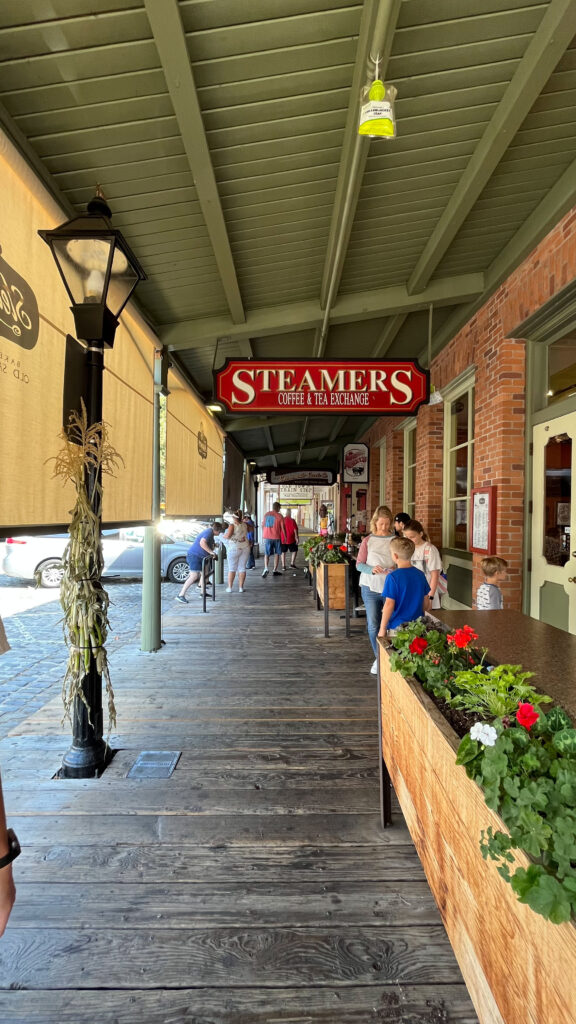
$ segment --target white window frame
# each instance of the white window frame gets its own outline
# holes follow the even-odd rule
[[[379,448],[379,500],[378,504],[381,505],[386,503],[386,456],[387,452],[386,443],[386,438],[382,438],[377,447]]]
[[[456,550],[468,551],[468,541],[465,549],[454,549],[450,543],[451,506],[454,502],[465,500],[468,506],[467,522],[469,523],[470,495],[473,486],[475,409],[474,405],[475,383],[475,367],[471,367],[457,378],[446,388],[441,388],[444,401],[443,503],[443,547]],[[467,441],[459,445],[451,446],[451,404],[467,393],[469,414]],[[468,448],[467,473],[466,495],[455,495],[455,486],[452,477],[451,456],[453,452],[464,447]]]
[[[411,516],[412,520],[416,518],[416,435],[417,419],[414,417],[403,423],[403,493],[402,510]],[[414,442],[413,451],[414,461],[410,463],[410,447],[412,439]]]

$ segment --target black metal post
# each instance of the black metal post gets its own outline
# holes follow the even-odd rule
[[[94,655],[90,651],[90,667],[82,685],[86,704],[77,696],[74,701],[72,720],[72,745],[64,755],[60,775],[65,778],[94,778],[105,765],[106,747],[103,737],[102,679]],[[84,399],[89,427],[102,421],[103,341],[89,342],[86,354],[86,393]],[[95,468],[87,471],[86,482],[92,509],[97,516],[100,525],[101,515],[100,487],[101,475]]]
[[[378,723],[379,763],[381,826],[385,828],[393,824],[392,815],[391,784],[390,776],[384,759],[383,750],[382,734],[383,730],[382,703],[379,656],[378,658],[377,689],[378,711],[377,717]]]
[[[345,565],[345,636],[350,638],[350,566],[348,562]]]
[[[329,637],[329,583],[328,564],[324,562],[322,566],[323,572],[324,596],[323,600],[324,602],[324,623],[325,637]]]

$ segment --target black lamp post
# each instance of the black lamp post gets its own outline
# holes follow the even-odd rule
[[[104,348],[113,346],[119,316],[137,285],[146,275],[119,230],[113,228],[110,222],[111,212],[103,196],[98,193],[88,205],[87,212],[51,230],[38,232],[50,247],[72,305],[76,337],[86,342],[85,352],[84,399],[89,427],[102,421],[102,392]],[[102,680],[91,652],[90,667],[82,685],[87,706],[79,697],[74,700],[72,745],[64,756],[61,773],[64,777],[79,778],[94,777],[105,764],[105,744],[103,739]],[[101,519],[99,476],[94,480],[94,470],[89,473],[87,483],[94,513]]]

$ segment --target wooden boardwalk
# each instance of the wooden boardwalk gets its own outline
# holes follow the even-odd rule
[[[249,573],[247,592],[228,596],[219,586],[217,603],[203,616],[200,599],[186,607],[175,603],[164,618],[165,648],[150,656],[128,647],[115,654],[112,666],[120,728],[111,745],[119,751],[100,781],[52,781],[68,741],[57,702],[47,705],[4,741],[0,752],[9,816],[25,848],[16,865],[17,903],[0,949],[0,1021],[4,1024],[356,1024],[475,1024],[476,1018],[409,836],[399,816],[394,827],[382,833],[379,823],[376,680],[369,672],[372,656],[361,619],[347,641],[337,612],[329,640],[302,573],[263,580],[259,570]],[[182,755],[171,780],[130,780],[124,776],[143,749],[182,750]]]

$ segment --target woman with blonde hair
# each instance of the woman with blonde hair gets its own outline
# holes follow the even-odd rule
[[[392,513],[388,506],[380,504],[373,514],[370,523],[370,534],[362,539],[357,558],[356,567],[360,574],[360,581],[362,596],[366,610],[368,635],[373,649],[375,659],[370,671],[373,675],[377,673],[377,637],[380,626],[384,601],[382,595],[386,575],[395,568],[390,551],[390,543],[395,534],[392,528]]]

